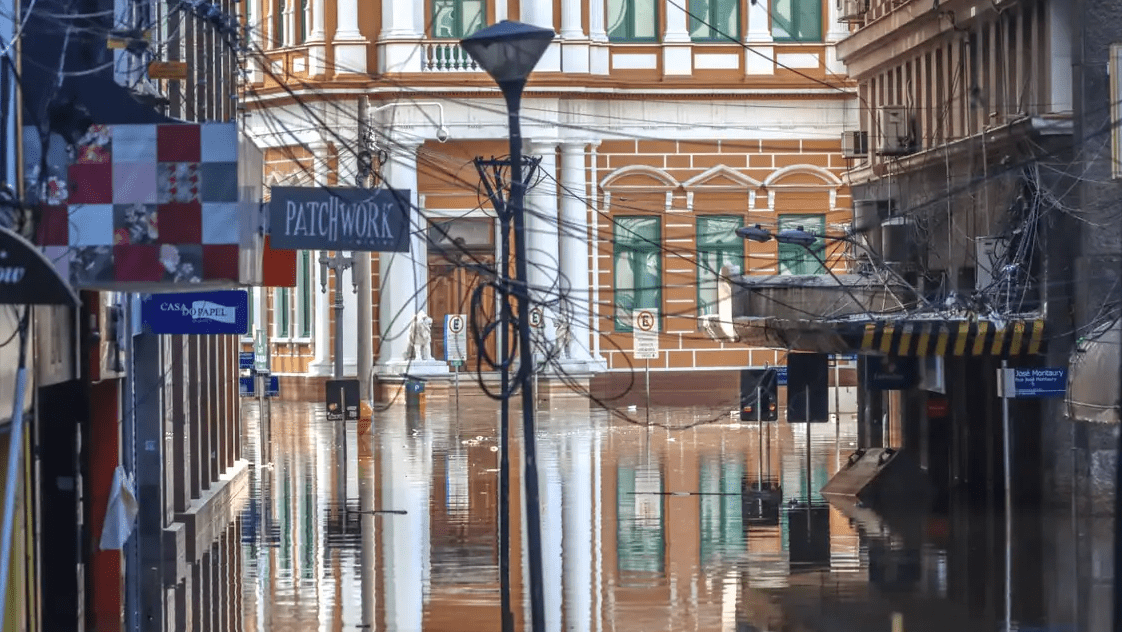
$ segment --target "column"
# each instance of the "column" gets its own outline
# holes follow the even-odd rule
[[[564,538],[567,525],[563,525],[564,505],[562,493],[565,478],[561,471],[561,442],[547,440],[539,445],[538,461],[540,506],[543,589],[546,628],[546,632],[562,632],[564,605],[564,568],[571,560],[565,559]],[[573,498],[572,502],[582,502]]]
[[[343,356],[344,374],[349,377],[357,376],[357,372],[358,296],[354,291],[353,278],[353,266],[340,276],[340,288],[343,293],[343,300],[344,308],[342,322],[339,330],[343,336]],[[350,255],[354,253],[344,253]]]
[[[561,274],[559,255],[559,233],[567,232],[558,224],[558,203],[556,141],[530,141],[528,155],[541,157],[538,173],[534,174],[532,188],[527,191],[525,202],[525,231],[528,280],[531,295],[536,303],[534,309],[543,309],[542,326],[533,331],[534,340],[548,350],[555,344],[557,310],[540,307],[536,304],[554,302],[569,283]],[[535,348],[535,356],[540,355],[540,350]]]
[[[746,34],[745,69],[746,74],[765,74],[770,75],[775,73],[773,40],[770,28],[770,0],[757,0],[748,4],[748,29]]]
[[[324,15],[325,11],[325,0],[312,0],[310,5],[311,19],[311,26],[308,36],[308,71],[311,76],[319,76],[324,74],[326,49],[324,42],[326,36]]]
[[[835,44],[849,35],[848,24],[839,21],[839,9],[838,2],[826,2],[827,12],[827,31],[824,39],[827,44]],[[828,72],[839,74],[845,74],[845,65],[838,59],[836,46],[830,46],[826,58],[826,67]]]
[[[605,75],[610,71],[608,38],[605,28],[605,0],[589,0],[589,37],[591,41],[589,69],[592,74]]]
[[[562,0],[561,9],[561,30],[560,35],[562,46],[563,67],[567,73],[587,73],[590,67],[589,48],[589,41],[583,30],[582,19],[582,0]]]
[[[335,69],[335,75],[358,74],[366,74],[366,40],[359,30],[358,0],[336,0],[336,28],[333,39]]]
[[[663,69],[664,75],[692,75],[692,50],[691,41],[687,26],[687,16],[683,2],[676,0],[665,0],[666,29],[663,38]]]
[[[592,360],[590,351],[591,307],[589,268],[591,235],[589,233],[586,177],[586,151],[587,141],[567,141],[561,143],[560,241],[560,255],[561,277],[568,282],[568,299],[565,306],[565,313],[571,316],[569,327],[571,338],[568,350],[568,357],[577,362],[588,362]]]
[[[525,0],[520,4],[521,20],[526,23],[548,29],[555,30],[552,0]],[[535,68],[535,72],[559,72],[561,68],[561,44],[556,38],[550,45]]]
[[[333,370],[331,363],[332,344],[330,336],[330,307],[329,294],[320,290],[326,279],[322,278],[318,260],[320,255],[325,253],[318,251],[311,251],[313,273],[315,277],[313,288],[315,313],[313,326],[314,348],[314,356],[307,373],[312,376],[324,376],[331,375]],[[327,144],[321,142],[309,145],[314,157],[313,166],[314,180],[315,186],[328,186],[328,166],[329,154]]]
[[[418,11],[424,3],[415,3],[411,0],[383,0],[381,4],[383,29],[379,37],[379,63],[381,72],[420,72],[425,49],[421,46],[422,33],[417,25],[425,22],[418,20]]]

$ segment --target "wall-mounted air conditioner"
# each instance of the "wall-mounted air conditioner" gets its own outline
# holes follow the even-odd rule
[[[914,120],[906,107],[899,105],[887,105],[881,107],[879,112],[880,142],[878,153],[885,155],[901,155],[911,153],[915,150]]]
[[[868,155],[868,135],[866,131],[845,131],[842,135],[842,152],[844,157],[849,158],[853,158],[864,157]]]
[[[843,22],[855,22],[862,21],[868,8],[868,0],[837,0],[838,17],[838,21]]]

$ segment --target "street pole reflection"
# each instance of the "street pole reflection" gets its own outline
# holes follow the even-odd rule
[[[372,630],[376,629],[376,580],[375,571],[376,561],[375,484],[375,467],[372,446],[372,438],[370,434],[361,433],[357,437],[358,473],[361,548],[360,561],[361,629]]]
[[[592,571],[593,514],[592,510],[593,496],[591,440],[588,421],[567,432],[564,439],[563,461],[566,472],[563,491],[564,593],[565,619],[566,629],[575,632],[588,632],[591,626],[592,610],[591,597],[596,585],[589,586],[589,578]]]
[[[432,470],[431,449],[431,431],[427,429],[418,411],[394,411],[384,416],[383,428],[378,437],[382,506],[377,509],[382,512],[405,511],[405,515],[385,513],[379,514],[382,529],[383,557],[383,606],[387,630],[423,630],[424,601],[430,569],[430,542],[429,505]]]

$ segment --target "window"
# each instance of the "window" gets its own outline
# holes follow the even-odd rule
[[[655,466],[628,467],[621,465],[617,467],[617,544],[616,549],[618,570],[622,573],[642,575],[663,574],[665,562],[665,540],[662,471]]]
[[[298,18],[299,22],[299,28],[298,33],[299,43],[303,44],[307,42],[308,5],[307,0],[299,0],[300,6]]]
[[[661,231],[660,217],[618,217],[615,221],[614,248],[614,262],[615,330],[620,331],[632,331],[632,310],[639,308],[659,308],[661,304]]]
[[[607,31],[610,41],[652,41],[656,39],[658,19],[656,0],[608,0],[608,26]]]
[[[485,9],[484,0],[433,0],[432,33],[433,38],[442,38],[459,39],[469,35],[482,28],[485,23]]]
[[[737,559],[745,550],[744,508],[743,485],[746,471],[743,455],[719,457],[715,456],[702,457],[699,474],[700,510],[700,543],[701,563],[708,568],[719,561]]]
[[[273,43],[275,47],[280,47],[286,45],[286,17],[284,13],[285,9],[285,0],[275,0],[272,4],[274,15],[274,22]]]
[[[298,338],[310,338],[312,329],[312,318],[314,282],[311,275],[311,252],[305,250],[298,253],[297,281],[296,328]]]
[[[288,288],[274,288],[274,312],[276,335],[279,338],[289,338],[291,335],[291,302],[290,298],[291,290]]]
[[[820,239],[809,248],[812,252],[800,245],[779,243],[779,274],[797,274],[801,275],[822,274],[826,272],[824,265],[825,244],[824,240]],[[778,230],[795,229],[801,229],[817,235],[823,234],[825,229],[825,216],[812,214],[780,214],[778,220]]]
[[[256,306],[255,302],[256,296],[256,288],[249,288],[247,291],[247,303],[248,307],[247,312],[247,333],[242,335],[243,338],[253,338],[257,326],[256,321]]]
[[[690,0],[689,4],[690,20],[690,32],[692,40],[722,40],[726,41],[730,38],[739,39],[740,30],[739,7],[739,0]]]
[[[772,34],[775,40],[786,41],[822,42],[822,0],[773,0],[772,13]]]
[[[735,216],[710,216],[697,218],[697,253],[698,315],[716,313],[718,277],[722,267],[729,264],[742,267],[744,258],[744,240],[734,233],[742,224],[742,218]]]

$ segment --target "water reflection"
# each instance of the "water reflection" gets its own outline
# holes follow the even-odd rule
[[[930,528],[891,528],[858,506],[845,515],[817,493],[848,455],[857,435],[853,419],[811,427],[774,423],[731,423],[727,417],[679,431],[615,421],[607,415],[558,408],[539,415],[544,590],[549,631],[703,630],[707,631],[891,629],[893,612],[903,613],[910,629],[955,627],[991,630],[1002,598],[996,569],[986,580],[985,589],[954,594],[952,578],[977,571],[977,565],[1000,567],[995,556],[977,556],[977,535],[963,541],[933,536]],[[272,404],[272,441],[263,441],[257,422],[246,423],[248,452],[255,463],[242,534],[245,573],[244,630],[490,631],[499,629],[497,412],[489,401],[462,397],[459,416],[439,400],[431,400],[424,419],[398,410],[376,416],[372,434],[360,436],[348,427],[343,444],[320,405]],[[512,586],[517,630],[529,620],[525,534],[519,476],[512,484]],[[714,416],[712,411],[668,410],[654,415],[655,421],[676,423]],[[524,467],[516,438],[511,453],[513,473]]]

